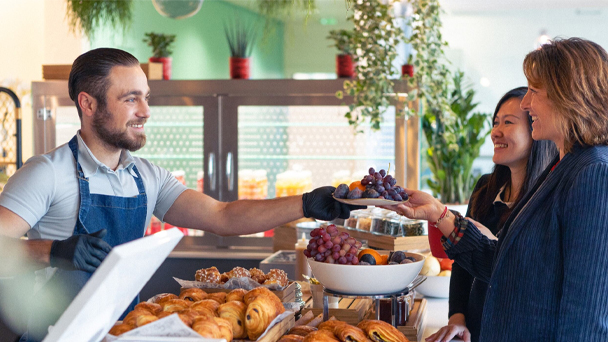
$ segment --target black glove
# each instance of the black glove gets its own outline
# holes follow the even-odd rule
[[[336,188],[332,186],[325,186],[315,189],[308,193],[304,193],[302,197],[304,217],[312,217],[319,220],[330,221],[338,217],[342,219],[346,219],[350,217],[350,210],[365,209],[367,206],[350,205],[339,202],[334,199],[332,195]]]
[[[53,241],[50,254],[50,266],[68,270],[80,270],[92,273],[100,265],[112,248],[109,244],[102,239],[107,233],[106,228],[94,233],[88,234],[75,235],[65,240],[57,240]]]

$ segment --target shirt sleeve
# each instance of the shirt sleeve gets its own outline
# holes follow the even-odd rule
[[[606,341],[606,324],[608,317],[608,271],[608,204],[608,164],[594,164],[584,168],[578,173],[565,197],[558,216],[562,238],[561,254],[554,257],[563,258],[562,294],[559,303],[559,320],[556,325],[556,333],[557,341]]]
[[[178,197],[188,188],[177,180],[169,171],[161,167],[152,164],[155,169],[155,173],[158,175],[159,183],[159,191],[154,211],[154,215],[161,220],[163,220],[165,215]]]
[[[14,175],[10,177],[0,196],[0,205],[15,213],[27,222],[32,227],[46,214],[49,209],[55,195],[56,177],[55,169],[51,161],[45,156],[41,155],[30,158]]]

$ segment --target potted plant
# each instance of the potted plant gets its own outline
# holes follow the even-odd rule
[[[413,54],[410,54],[405,65],[404,63],[402,66],[401,73],[402,71],[402,76],[406,76],[406,75],[411,78],[414,77],[414,67],[412,63],[413,59]]]
[[[345,34],[330,35],[336,42],[336,46],[347,46],[353,53],[356,77],[352,80],[345,80],[344,85],[344,90],[347,95],[352,96],[354,100],[345,116],[351,125],[357,130],[362,123],[368,121],[372,130],[378,130],[382,121],[382,117],[392,100],[397,98],[393,90],[393,78],[398,77],[399,71],[392,65],[397,56],[397,44],[403,39],[403,31],[390,13],[390,6],[393,1],[386,2],[378,0],[371,1],[348,1],[351,7],[347,20],[353,22],[354,29]],[[342,92],[336,92],[338,97],[344,96]]]
[[[341,52],[336,57],[336,73],[338,78],[352,78],[355,74],[355,65],[353,62],[353,57],[354,49],[351,45],[352,36],[352,32],[347,30],[331,30],[327,38],[334,40],[334,46]]]
[[[81,0],[66,0],[67,6],[67,12],[66,16],[73,31],[82,31],[89,39],[93,37],[96,30],[99,26],[109,24],[114,28],[122,28],[123,32],[129,27],[132,21],[132,0],[116,1],[94,0],[83,1]]]
[[[147,45],[152,47],[153,52],[153,56],[149,58],[149,62],[154,63],[162,63],[163,67],[163,80],[170,80],[171,78],[172,59],[170,56],[172,53],[171,45],[175,40],[176,35],[159,34],[152,32],[148,32],[150,33],[145,33],[146,38],[142,41],[147,43]]]
[[[235,21],[231,26],[225,25],[224,29],[226,38],[230,49],[230,77],[233,79],[249,79],[250,75],[250,58],[256,38],[256,30],[254,25],[250,25],[244,24],[240,21]]]

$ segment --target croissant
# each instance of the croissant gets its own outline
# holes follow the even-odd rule
[[[135,328],[135,326],[130,324],[121,323],[121,324],[114,325],[111,329],[110,328],[109,334],[114,336],[118,336]]]
[[[173,312],[163,311],[157,316],[159,320],[160,319],[174,314],[177,314],[181,321],[186,325],[190,327],[192,325],[193,319],[189,316],[180,312]]]
[[[195,274],[195,280],[198,281],[203,282],[214,283],[218,284],[221,283],[220,277],[220,273],[216,267],[212,267],[210,268],[197,270]]]
[[[208,338],[218,339],[221,338],[221,333],[220,328],[216,322],[212,319],[204,318],[198,318],[194,320],[192,325],[192,329],[202,336]]]
[[[328,330],[319,330],[310,333],[305,337],[304,338],[303,342],[340,342],[332,332]]]
[[[249,291],[244,295],[243,300],[247,305],[248,305],[259,296],[262,295],[273,295],[275,296],[268,288],[264,287],[258,287]]]
[[[364,331],[371,340],[377,342],[410,342],[398,329],[387,323],[383,321],[377,320],[362,320],[357,326]]]
[[[158,304],[161,304],[163,301],[171,299],[178,299],[178,296],[174,294],[170,293],[163,293],[155,296],[155,300],[154,302]]]
[[[195,310],[199,310],[202,308],[207,308],[211,310],[212,312],[216,312],[220,305],[217,301],[210,299],[206,299],[194,303],[189,307]]]
[[[212,319],[214,319],[215,323],[219,326],[221,338],[224,338],[228,342],[232,341],[233,337],[232,325],[231,324],[228,320],[218,317],[216,317]]]
[[[283,336],[276,342],[300,342],[304,341],[304,336],[296,335],[292,334],[288,334]]]
[[[372,342],[368,338],[365,332],[361,329],[352,325],[344,323],[345,324],[340,324],[335,326],[333,331],[335,336],[338,337],[341,341],[348,342]]]
[[[136,326],[139,327],[143,326],[159,319],[156,315],[149,314],[147,315],[141,315],[137,317],[136,322]]]
[[[243,339],[247,337],[247,334],[245,326],[245,318],[247,307],[243,302],[237,301],[231,301],[226,303],[219,306],[218,313],[220,317],[230,322],[232,327],[233,338],[238,339]]]
[[[163,307],[163,311],[174,312],[181,311],[186,309],[190,306],[191,302],[181,299],[171,299],[163,301],[159,304]]]
[[[214,300],[220,304],[222,304],[226,302],[226,298],[227,294],[224,292],[215,292],[217,293],[212,293],[208,295],[208,299],[213,300]]]
[[[240,288],[239,288],[231,291],[227,294],[225,300],[227,302],[234,301],[236,301],[234,300],[243,302],[243,298],[244,296],[247,292],[247,290]]]
[[[274,319],[285,311],[285,310],[279,298],[267,289],[266,290],[267,292],[262,291],[254,300],[249,303],[247,308],[245,324],[248,336],[250,340],[256,340],[267,328]]]
[[[161,305],[154,303],[145,302],[141,302],[136,305],[134,309],[141,309],[146,310],[155,315],[156,315],[162,311],[162,309]]]
[[[134,326],[136,326],[136,322],[138,317],[144,315],[148,315],[152,314],[147,310],[142,308],[137,308],[128,313],[123,320],[122,324],[123,323]]]
[[[261,284],[266,280],[266,276],[264,272],[261,270],[257,268],[252,268],[248,271],[250,271],[250,274],[251,278]]]
[[[210,310],[206,311],[201,311],[190,308],[185,310],[179,312],[179,313],[188,317],[193,321],[195,319],[199,317],[204,317],[211,318],[216,316],[215,313]]]
[[[295,326],[289,330],[287,334],[298,335],[303,337],[314,331],[317,331],[318,329],[314,327],[303,325],[299,326]]]
[[[207,298],[208,294],[204,291],[198,288],[187,288],[189,289],[184,289],[180,291],[179,299],[181,299],[188,300],[192,302],[196,302]]]

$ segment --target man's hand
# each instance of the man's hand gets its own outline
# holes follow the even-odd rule
[[[94,233],[88,234],[75,235],[65,240],[59,240],[53,241],[50,254],[50,266],[68,270],[80,270],[93,273],[110,251],[112,247],[102,239],[107,233],[106,228]]]
[[[367,206],[348,205],[335,200],[332,195],[335,189],[333,186],[326,186],[315,189],[308,193],[304,193],[302,197],[304,217],[312,217],[319,220],[330,221],[338,217],[342,219],[346,219],[350,217],[350,210],[365,209]]]

